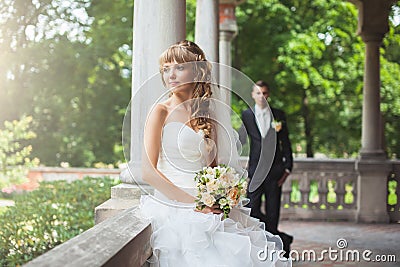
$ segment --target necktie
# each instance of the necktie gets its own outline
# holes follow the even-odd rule
[[[260,132],[263,138],[265,137],[269,127],[268,128],[268,123],[267,110],[263,110],[261,113],[261,115],[259,117],[259,122]]]

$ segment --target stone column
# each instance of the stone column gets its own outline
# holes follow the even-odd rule
[[[363,95],[362,131],[362,147],[360,152],[361,158],[370,158],[385,157],[385,156],[380,136],[381,131],[380,126],[381,128],[380,93],[380,59],[379,61],[380,54],[379,50],[383,36],[375,35],[377,36],[368,36],[362,35],[365,46],[364,82]]]
[[[134,6],[134,24],[133,47],[133,58],[132,67],[133,71],[132,82],[131,116],[130,151],[129,165],[128,169],[121,174],[121,181],[127,183],[141,182],[141,161],[143,142],[143,131],[147,115],[152,105],[161,99],[166,97],[166,90],[163,86],[160,77],[156,77],[159,73],[159,57],[162,52],[172,44],[184,39],[186,35],[186,0],[156,0],[152,1],[140,0],[136,0]]]
[[[163,87],[159,73],[159,56],[167,47],[176,42],[185,39],[186,33],[186,0],[135,0],[134,4],[133,41],[133,58],[132,67],[133,71],[132,82],[132,96],[130,106],[130,119],[124,119],[124,129],[123,138],[124,142],[129,143],[130,148],[125,151],[128,163],[128,167],[121,173],[120,178],[123,183],[113,188],[112,189],[112,198],[96,208],[96,222],[101,221],[137,204],[141,194],[140,188],[145,189],[147,193],[151,193],[152,189],[147,184],[143,183],[141,176],[141,169],[143,141],[143,132],[146,119],[148,113],[153,104],[162,99],[167,97],[167,90]]]
[[[390,7],[393,1],[389,0],[354,0],[350,1],[356,4],[359,10],[358,27],[358,33],[366,44],[365,55],[363,102],[362,129],[362,147],[360,151],[360,158],[356,163],[356,168],[359,173],[357,189],[358,189],[357,200],[357,216],[356,220],[362,222],[389,222],[387,210],[387,176],[390,170],[383,148],[382,135],[382,129],[380,105],[380,77],[379,48],[383,38],[389,29],[388,18]]]
[[[222,99],[226,104],[230,106],[231,102],[232,79],[231,62],[232,64],[231,55],[231,45],[232,41],[237,34],[238,30],[235,14],[235,6],[236,1],[232,0],[226,0],[224,1],[220,1],[219,10],[219,61],[220,65],[219,74],[219,82],[221,90],[222,95]]]
[[[161,51],[163,51],[171,45],[175,43],[186,39],[186,0],[161,0],[160,3],[160,21],[159,21],[161,37],[160,40]],[[153,34],[146,33],[151,36],[154,37]]]
[[[159,83],[150,90],[146,90],[149,84],[145,82],[151,77],[158,73],[158,58],[161,52],[159,41],[160,39],[159,13],[161,12],[160,7],[161,0],[150,1],[142,0],[135,0],[134,4],[133,39],[132,77],[132,82],[130,110],[131,119],[130,132],[125,134],[129,134],[130,138],[125,141],[130,143],[130,158],[125,159],[129,162],[129,167],[121,176],[121,181],[125,183],[133,183],[140,180],[140,171],[143,136],[143,131],[148,109],[157,98],[163,91],[162,87]]]
[[[195,41],[205,53],[208,60],[212,62],[218,62],[219,59],[218,52],[218,1],[214,0],[196,0],[196,11],[195,34]]]

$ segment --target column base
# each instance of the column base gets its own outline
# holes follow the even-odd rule
[[[387,212],[380,214],[357,214],[356,217],[356,222],[359,223],[385,223],[385,224],[390,222],[390,220]]]
[[[154,193],[150,186],[128,184],[122,183],[111,188],[111,199],[108,200],[95,208],[95,224],[101,223],[103,221],[111,217],[113,217],[121,212],[134,206],[138,206],[139,204],[141,195],[147,193]]]
[[[382,150],[368,151],[364,151],[361,149],[359,157],[362,160],[386,160],[387,158],[387,154]]]
[[[357,222],[376,223],[389,223],[389,215],[387,211],[387,197],[388,189],[387,178],[391,170],[391,166],[389,162],[384,159],[382,160],[362,159],[356,161],[356,169],[359,173],[357,184],[357,213],[355,218]]]
[[[139,162],[129,162],[126,168],[122,170],[120,174],[120,178],[121,182],[128,184],[133,184],[144,183],[142,179],[140,178],[141,176],[141,163]]]

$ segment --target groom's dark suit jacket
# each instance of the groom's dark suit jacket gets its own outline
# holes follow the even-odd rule
[[[293,161],[291,145],[288,135],[288,131],[285,114],[282,110],[271,108],[272,113],[271,120],[281,121],[282,127],[280,131],[275,131],[271,124],[266,136],[263,139],[257,125],[254,110],[252,109],[245,110],[242,114],[242,120],[245,128],[250,138],[250,150],[248,166],[248,170],[249,178],[252,178],[256,176],[262,176],[263,179],[267,176],[268,172],[282,175],[285,169],[292,170]],[[246,136],[241,129],[240,134],[240,141],[245,144]],[[269,177],[272,175],[268,175],[268,179],[278,179],[281,177]]]
[[[266,230],[274,234],[278,234],[281,238],[283,242],[283,248],[288,255],[290,249],[290,245],[293,239],[291,236],[278,230],[278,226],[280,214],[280,210],[282,187],[278,185],[277,181],[281,178],[285,171],[285,169],[292,170],[293,160],[290,140],[289,139],[285,113],[280,110],[271,108],[272,114],[271,121],[275,120],[283,123],[281,128],[278,132],[270,125],[268,125],[269,129],[265,137],[263,139],[257,125],[254,111],[250,108],[242,113],[243,126],[239,131],[240,142],[244,143],[246,139],[245,128],[250,139],[250,150],[248,166],[248,173],[251,180],[248,189],[248,195],[250,199],[251,216],[258,218],[265,223]],[[262,194],[265,194],[265,200],[264,204],[266,216],[261,213],[261,200]]]

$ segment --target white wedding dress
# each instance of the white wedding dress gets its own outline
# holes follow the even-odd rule
[[[187,266],[204,267],[225,266],[229,267],[264,266],[291,266],[291,262],[279,259],[277,252],[282,248],[282,243],[279,237],[275,236],[264,230],[264,224],[257,219],[249,216],[250,209],[242,207],[234,208],[227,219],[222,220],[222,215],[206,214],[194,211],[195,204],[185,204],[170,200],[156,190],[154,196],[147,195],[141,197],[141,212],[143,216],[151,220],[153,232],[150,243],[153,249],[153,255],[149,261],[151,266],[165,266],[174,267]],[[157,168],[176,185],[192,195],[196,194],[194,178],[196,172],[204,166],[206,150],[202,132],[196,132],[191,128],[180,122],[169,122],[163,128],[162,149]],[[276,253],[271,252],[276,249]],[[268,251],[270,255],[266,257]]]

